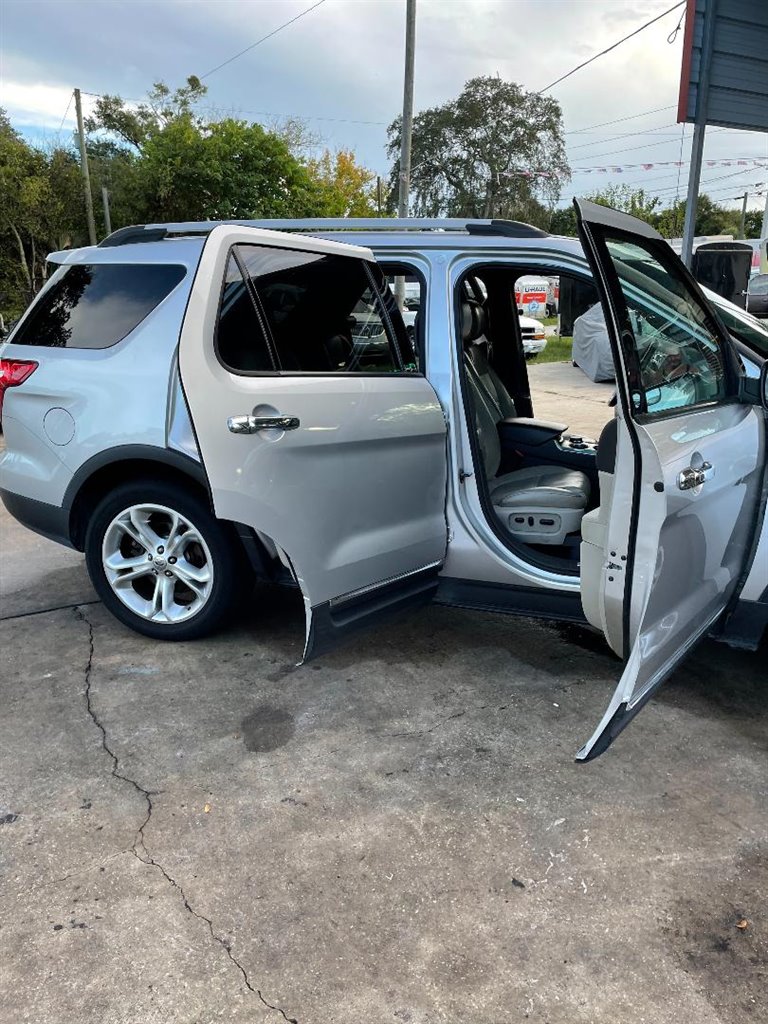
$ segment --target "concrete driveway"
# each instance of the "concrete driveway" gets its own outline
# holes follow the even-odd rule
[[[595,383],[580,369],[569,362],[538,363],[531,361],[527,367],[530,389],[535,416],[539,419],[560,423],[567,423],[570,433],[597,439],[606,423],[614,417],[614,410],[608,404],[615,391],[615,382]]]
[[[7,1022],[133,1024],[234,1022],[515,1024],[525,1020],[564,1024],[718,1024],[765,1020],[768,1013],[768,729],[766,657],[704,644],[602,759],[583,767],[572,756],[601,714],[620,667],[600,641],[578,629],[435,607],[362,639],[332,656],[298,669],[303,618],[293,594],[263,589],[228,630],[210,641],[170,646],[147,641],[120,627],[93,599],[79,556],[34,537],[3,516],[1,521],[3,601],[0,743],[0,1019]]]

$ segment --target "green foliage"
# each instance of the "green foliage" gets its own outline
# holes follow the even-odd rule
[[[313,179],[320,185],[323,191],[323,216],[336,217],[376,217],[378,213],[378,204],[376,191],[376,174],[356,163],[353,151],[341,150],[332,155],[327,149],[319,160],[311,160],[308,165],[308,170]]]
[[[195,107],[206,91],[197,78],[190,77],[185,86],[172,92],[163,82],[156,83],[146,103],[130,109],[120,97],[106,96],[97,101],[95,115],[86,122],[90,132],[100,131],[118,139],[110,153],[104,153],[102,175],[112,175],[112,195],[118,182],[123,205],[119,215],[114,206],[113,224],[148,221],[371,214],[369,187],[373,174],[356,165],[350,152],[307,163],[298,156],[307,146],[309,136],[300,123],[290,120],[275,131],[232,118],[208,122],[196,113]]]
[[[231,119],[211,123],[202,131],[188,115],[182,115],[147,139],[138,161],[141,219],[152,221],[305,216],[319,213],[322,208],[321,191],[306,169],[289,151],[285,142],[259,125]]]
[[[107,233],[103,215],[102,188],[108,189],[111,221],[113,228],[136,222],[141,208],[140,174],[137,154],[132,150],[107,138],[88,138],[86,145],[94,205],[94,211],[98,236],[102,237]]]
[[[6,316],[17,316],[45,282],[47,274],[45,258],[48,252],[70,244],[78,238],[79,220],[77,213],[82,205],[82,194],[79,190],[79,171],[73,154],[59,147],[46,154],[28,145],[12,127],[6,113],[0,109],[0,311]]]
[[[659,209],[662,199],[646,193],[643,188],[633,189],[627,185],[615,185],[582,197],[592,202],[619,210],[651,224],[666,238],[673,238],[682,236],[686,205],[685,201],[675,202],[669,208]],[[698,199],[695,235],[731,235],[735,238],[739,238],[740,210],[723,207],[703,192]],[[551,233],[572,236],[578,234],[575,210],[570,203],[567,207],[553,211],[549,226]],[[745,223],[745,238],[759,238],[762,213],[756,210],[747,212]]]
[[[642,189],[633,189],[625,184],[610,186],[581,198],[597,204],[619,210],[656,226],[659,215],[656,211],[661,202],[659,197],[650,196]],[[570,203],[567,207],[553,211],[549,229],[554,234],[573,236],[577,235],[577,222],[574,208]]]
[[[422,111],[414,117],[412,150],[411,189],[413,213],[423,216],[518,217],[526,210],[539,210],[531,204],[557,201],[562,185],[570,176],[563,139],[561,110],[557,100],[524,91],[518,84],[487,75],[469,80],[456,100]],[[396,207],[400,169],[401,122],[399,118],[389,126],[388,153],[393,162],[390,180],[390,207]],[[526,171],[544,171],[547,176],[526,177]]]
[[[94,115],[85,120],[85,133],[90,134],[101,129],[118,136],[123,142],[141,151],[151,138],[178,120],[186,118],[195,123],[201,131],[205,123],[194,115],[194,106],[208,91],[196,76],[189,76],[187,84],[173,91],[163,82],[154,83],[146,101],[134,108],[128,107],[120,97],[107,95],[100,97],[96,103]]]
[[[376,216],[375,174],[357,164],[353,152],[343,151],[308,162],[301,155],[316,144],[302,123],[291,119],[272,130],[237,119],[207,120],[197,112],[207,89],[192,75],[182,87],[173,90],[162,82],[155,83],[146,102],[133,107],[117,96],[101,96],[86,123],[86,141],[97,233],[101,237],[106,233],[101,188],[108,190],[112,228],[153,221],[319,216]],[[0,311],[7,316],[16,316],[43,285],[46,277],[45,255],[52,250],[88,243],[76,136],[70,147],[44,152],[29,145],[13,128],[4,112],[0,110]]]
[[[741,209],[735,208],[727,208],[714,201],[707,194],[702,194],[698,197],[695,231],[695,235],[731,235],[735,238],[741,237],[740,232]],[[678,237],[682,235],[686,206],[686,201],[679,201],[661,213],[656,224],[658,230],[666,237]],[[762,214],[758,209],[746,213],[744,238],[760,238]]]

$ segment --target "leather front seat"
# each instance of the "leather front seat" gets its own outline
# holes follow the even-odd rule
[[[589,479],[581,471],[551,466],[530,466],[494,479],[490,483],[490,492],[493,504],[501,508],[518,508],[534,506],[552,508],[585,509],[590,495]]]
[[[466,301],[462,310],[462,331],[465,350],[465,370],[470,389],[477,436],[492,504],[498,520],[517,539],[536,544],[563,544],[567,534],[577,532],[589,501],[591,488],[589,478],[580,471],[552,465],[531,466],[497,477],[501,461],[501,448],[497,424],[504,417],[501,413],[502,392],[511,404],[508,393],[483,354],[478,366],[472,352],[485,344],[485,314],[478,303]],[[489,375],[482,372],[486,365],[496,379],[489,386]]]

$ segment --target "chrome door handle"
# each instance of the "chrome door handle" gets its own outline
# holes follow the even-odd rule
[[[266,429],[281,430],[294,430],[300,426],[300,421],[297,417],[280,415],[264,416],[242,415],[227,418],[227,426],[229,431],[236,434],[252,434]]]
[[[700,468],[689,467],[685,469],[678,474],[677,483],[679,489],[684,490],[693,489],[702,485],[715,474],[712,464],[708,462],[703,462]]]

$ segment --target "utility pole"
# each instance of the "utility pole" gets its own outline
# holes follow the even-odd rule
[[[744,192],[741,213],[738,239],[745,239],[745,230],[746,212],[749,192]]]
[[[407,218],[409,211],[409,200],[413,111],[416,15],[416,0],[406,0],[405,72],[404,77],[403,110],[401,128],[401,142],[398,211],[399,218]],[[405,278],[399,275],[395,280],[395,297],[398,308],[403,311],[405,298]]]
[[[378,216],[381,217],[382,215],[383,195],[382,184],[382,180],[381,176],[377,176],[377,200]]]
[[[414,76],[416,17],[416,0],[406,0],[405,74],[404,79],[403,113],[402,118],[398,215],[402,218],[408,217],[411,161],[411,153],[413,110]]]
[[[102,186],[102,195],[105,230],[105,237],[112,233],[109,198],[109,192],[106,186]]]
[[[715,5],[713,1],[711,15],[705,22],[701,54],[701,73],[697,90],[694,126],[682,243],[681,259],[687,267],[691,269],[702,161],[708,115],[711,55],[713,50],[714,36],[714,11]],[[688,16],[692,15],[693,11],[689,3]]]
[[[86,214],[90,244],[95,246],[97,241],[93,209],[93,205],[84,132],[81,99],[81,91],[75,88],[74,93],[76,112],[78,137],[80,152]]]
[[[695,225],[706,125],[703,121],[696,121],[694,131],[689,172],[689,176],[682,241],[681,259],[690,270],[691,265],[695,232]]]

